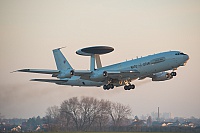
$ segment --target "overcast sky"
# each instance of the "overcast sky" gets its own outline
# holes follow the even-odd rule
[[[33,0],[0,0],[0,74],[0,113],[7,118],[27,118],[35,116],[44,116],[47,108],[54,105],[59,105],[65,100],[72,97],[90,96],[100,99],[107,99],[115,102],[119,102],[126,105],[130,105],[133,111],[133,115],[145,115],[157,110],[158,105],[160,108],[160,112],[170,112],[175,116],[187,117],[194,116],[200,118],[200,92],[199,77],[200,73],[199,69],[200,63],[200,0],[137,0],[73,0],[57,1],[47,0],[39,1]],[[111,46],[115,48],[114,52],[101,56],[103,65],[107,65],[138,57],[165,51],[174,50],[179,50],[189,55],[190,59],[185,67],[178,68],[176,77],[171,80],[162,82],[152,82],[150,78],[140,81],[133,81],[136,86],[136,90],[126,91],[121,86],[113,90],[105,91],[100,87],[82,87],[60,86],[48,83],[30,82],[30,78],[51,78],[51,75],[47,75],[24,73],[9,73],[12,71],[24,68],[56,69],[52,49],[64,46],[67,46],[62,51],[74,69],[89,69],[89,58],[76,55],[74,52],[82,47],[101,45]]]

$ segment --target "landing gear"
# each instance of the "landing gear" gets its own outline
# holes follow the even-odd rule
[[[114,85],[113,84],[109,84],[112,86],[109,88],[113,89],[114,87]]]
[[[176,72],[171,72],[170,76],[171,75],[172,76],[176,76],[177,75]]]
[[[130,90],[135,88],[135,85],[133,84],[131,84],[131,80],[125,80],[124,83],[125,84],[124,89],[126,90]]]
[[[128,84],[130,85],[125,85],[124,88],[126,90],[130,90],[135,88],[135,85],[133,84]]]
[[[119,81],[119,83],[120,87],[123,83],[124,81],[125,86],[124,87],[125,90],[128,90],[135,89],[135,85],[133,84],[131,84],[131,80],[123,80],[125,81],[121,80],[123,81]],[[108,84],[103,85],[103,89],[106,90],[113,89],[114,87],[113,83],[117,83],[115,81],[111,80],[110,81],[109,79]]]
[[[103,88],[105,90],[113,89],[114,87],[114,85],[112,84],[106,84],[108,85],[104,85]]]

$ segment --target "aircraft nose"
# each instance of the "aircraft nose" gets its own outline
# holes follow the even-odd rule
[[[189,56],[186,54],[187,55],[183,55],[185,56],[183,57],[185,61],[189,60]]]
[[[183,57],[183,61],[184,61],[183,65],[184,67],[189,59],[189,57],[186,53]]]
[[[189,60],[189,56],[186,54],[185,54],[182,56],[183,64],[181,64],[181,66],[185,66],[188,60]]]

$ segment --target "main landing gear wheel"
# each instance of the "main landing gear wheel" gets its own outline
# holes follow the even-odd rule
[[[114,85],[112,84],[106,84],[108,85],[103,85],[103,89],[106,90],[113,89],[114,87]]]
[[[133,83],[132,85],[130,84],[131,85],[126,86],[128,85],[124,86],[125,91],[126,90],[128,90],[136,88],[135,87],[135,85]]]

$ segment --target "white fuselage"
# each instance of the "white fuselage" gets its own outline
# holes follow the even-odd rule
[[[123,75],[120,80],[128,80],[126,79],[132,80],[143,77],[147,77],[150,75],[161,72],[175,69],[179,67],[179,66],[183,66],[189,58],[188,55],[181,53],[181,55],[179,51],[168,51],[170,52],[165,52],[147,56],[119,63],[103,67],[97,69],[92,73],[97,74],[101,74],[105,71],[138,71],[139,73],[131,73]],[[66,82],[61,84],[64,84],[62,85],[82,86],[101,86],[107,83],[108,81],[108,79],[104,79],[106,78],[98,80],[86,79],[75,79],[77,80],[70,79]],[[120,86],[119,82],[118,84],[119,79],[114,83],[116,86]]]

